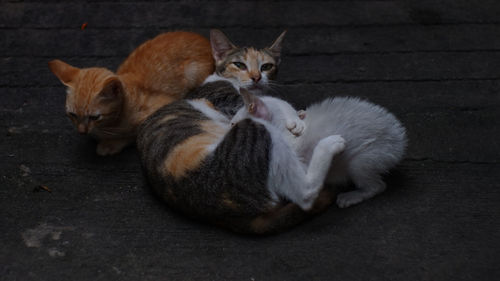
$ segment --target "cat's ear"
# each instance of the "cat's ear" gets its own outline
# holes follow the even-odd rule
[[[284,30],[272,44],[268,49],[271,53],[276,61],[277,64],[281,63],[280,62],[281,53],[282,47],[282,42],[287,32],[287,30]]]
[[[212,49],[212,53],[215,60],[218,61],[222,60],[229,51],[235,48],[236,48],[236,46],[230,42],[228,38],[219,30],[215,29],[211,29],[213,30],[210,30],[210,40]]]
[[[270,121],[271,121],[271,116],[270,112],[268,108],[262,100],[257,96],[251,93],[247,90],[243,88],[240,88],[240,93],[243,99],[246,108],[249,114],[255,117]]]
[[[64,85],[69,86],[69,85],[75,78],[78,74],[80,70],[80,69],[72,66],[60,60],[56,59],[55,60],[49,61],[48,64],[49,68],[59,79]]]
[[[106,102],[119,101],[123,97],[124,93],[124,91],[122,83],[119,79],[118,77],[113,77],[109,78],[104,82],[103,87],[101,91],[98,95],[98,98],[102,101]]]

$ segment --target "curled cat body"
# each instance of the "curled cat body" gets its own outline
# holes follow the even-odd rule
[[[49,61],[49,68],[67,88],[66,105],[66,112],[80,134],[88,134],[97,139],[98,143],[96,151],[99,155],[108,155],[118,153],[126,146],[135,141],[138,126],[152,113],[162,106],[184,97],[186,93],[198,87],[214,70],[214,63],[209,40],[198,34],[190,32],[177,31],[164,33],[144,43],[134,50],[120,66],[116,73],[102,67],[78,68],[70,65],[60,60]]]
[[[139,133],[138,144],[145,175],[153,189],[173,208],[193,217],[207,220],[211,222],[240,232],[263,233],[278,231],[296,223],[304,217],[306,212],[311,210],[321,190],[334,155],[344,150],[344,140],[339,136],[334,135],[325,137],[316,144],[308,165],[304,164],[284,137],[281,130],[275,127],[267,117],[256,116],[244,119],[231,126],[230,120],[205,99],[177,101],[158,110],[145,121]]]
[[[275,118],[275,126],[280,129],[287,141],[305,164],[311,163],[317,142],[330,135],[341,135],[345,142],[345,149],[334,157],[331,167],[325,180],[325,184],[336,186],[352,181],[355,186],[354,190],[338,194],[336,202],[339,207],[347,207],[359,203],[384,191],[386,186],[381,177],[386,172],[393,167],[402,159],[407,143],[405,129],[395,116],[382,107],[357,98],[347,97],[333,97],[307,107],[304,122],[297,121],[297,129],[301,135],[294,135],[286,127],[286,121],[291,118]],[[297,114],[294,108],[285,101],[272,97],[258,97],[245,92],[246,98],[261,108],[272,107],[271,114],[282,116]],[[232,124],[251,115],[245,109],[240,109],[233,118]]]
[[[304,164],[281,133],[281,129],[275,127],[271,121],[260,116],[245,119],[232,126],[230,120],[241,107],[249,108],[239,94],[238,86],[258,92],[265,87],[264,76],[272,77],[271,71],[276,71],[279,61],[280,46],[284,33],[268,48],[261,50],[250,48],[238,48],[229,42],[220,31],[211,31],[211,38],[213,53],[216,60],[216,73],[208,78],[202,86],[187,95],[186,99],[174,102],[161,108],[150,116],[140,127],[137,142],[145,177],[152,188],[170,207],[194,218],[202,219],[238,232],[253,233],[268,233],[281,231],[298,223],[318,211],[323,210],[331,198],[326,195],[319,195],[333,156],[345,147],[341,136],[327,136],[317,143],[309,164]],[[260,79],[250,73],[250,69],[259,71]],[[298,119],[297,114],[289,114],[293,120]],[[258,55],[248,56],[249,50]],[[268,62],[274,65],[262,67]]]

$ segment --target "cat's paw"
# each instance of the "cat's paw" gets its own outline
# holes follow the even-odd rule
[[[314,203],[318,197],[320,189],[317,190],[309,191],[304,195],[304,197],[300,203],[298,204],[301,209],[305,211],[308,211],[313,208],[314,204]]]
[[[97,145],[96,152],[98,155],[103,156],[111,155],[119,153],[128,143],[123,141],[102,141]]]
[[[297,113],[298,117],[302,120],[304,120],[306,116],[306,111],[304,110],[298,110]]]
[[[304,132],[305,126],[305,122],[299,119],[296,119],[292,120],[287,120],[286,123],[286,127],[293,135],[298,136],[302,135],[303,130]]]
[[[359,203],[366,199],[361,192],[357,191],[351,191],[349,192],[341,193],[337,196],[337,200],[336,202],[339,208],[346,208],[348,207]]]
[[[344,150],[346,145],[345,140],[339,135],[331,135],[320,140],[318,144],[319,148],[334,154],[338,153]]]

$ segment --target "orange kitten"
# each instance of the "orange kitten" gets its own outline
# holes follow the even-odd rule
[[[77,68],[59,60],[53,60],[49,62],[49,68],[67,87],[66,110],[68,116],[81,134],[89,134],[99,141],[96,151],[98,155],[111,155],[119,152],[126,146],[135,141],[137,127],[152,113],[162,106],[181,98],[189,91],[200,85],[206,77],[214,72],[214,60],[212,56],[210,42],[204,37],[195,33],[179,31],[164,33],[144,43],[131,53],[121,65],[116,73],[104,68]]]

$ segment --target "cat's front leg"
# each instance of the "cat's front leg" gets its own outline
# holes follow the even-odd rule
[[[299,115],[287,115],[286,118],[286,127],[292,134],[296,136],[300,136],[304,130],[306,126],[304,121],[302,120],[301,115],[297,114]],[[305,110],[304,113],[305,115]]]
[[[306,116],[306,111],[304,110],[298,110],[297,113],[298,117],[302,120],[304,120]]]
[[[111,155],[119,153],[123,148],[132,143],[133,142],[128,139],[111,139],[113,140],[105,139],[107,140],[102,140],[97,144],[96,153],[101,156]]]

